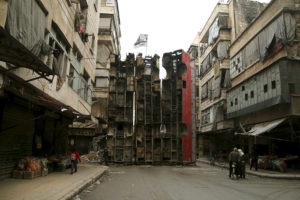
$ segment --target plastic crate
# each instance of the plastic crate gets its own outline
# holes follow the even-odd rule
[[[35,178],[35,172],[33,171],[24,171],[24,179],[31,179]]]
[[[42,169],[41,174],[41,176],[47,176],[48,174],[48,169]]]
[[[13,173],[13,178],[19,179],[23,179],[24,177],[24,171],[14,170]]]

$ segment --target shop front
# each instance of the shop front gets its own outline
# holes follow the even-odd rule
[[[236,137],[240,138],[248,141],[248,158],[251,159],[255,153],[258,157],[258,167],[265,169],[285,171],[292,170],[300,170],[300,159],[299,161],[300,153],[300,134],[299,117],[290,117],[288,118],[283,118],[275,120],[257,124],[251,126],[245,127],[246,132],[235,133]]]

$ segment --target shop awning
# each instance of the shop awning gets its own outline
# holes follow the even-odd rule
[[[22,67],[26,68],[31,69],[37,73],[42,77],[47,79],[47,80],[51,81],[51,79],[47,78],[48,77],[46,76],[55,75],[54,71],[50,68],[37,57],[22,44],[16,39],[12,36],[2,27],[0,27],[0,60],[14,65],[17,67]]]
[[[287,119],[285,118],[284,118],[276,120],[267,122],[257,124],[252,127],[250,131],[242,133],[236,133],[236,135],[242,135],[253,136],[257,136],[263,133],[268,132],[275,128]]]

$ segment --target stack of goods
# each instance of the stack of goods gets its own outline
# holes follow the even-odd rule
[[[44,159],[41,159],[41,161],[42,171],[41,169],[42,174],[40,175],[44,176],[48,175],[48,170],[47,166],[48,160],[46,158],[42,158]]]
[[[28,157],[24,159],[22,159],[20,160],[17,166],[17,168],[13,173],[13,177],[16,178],[23,179],[21,178],[28,179],[32,179],[36,177],[39,177],[46,174],[42,172],[44,171],[47,171],[47,163],[46,165],[44,164],[48,162],[47,161],[47,159],[41,159],[33,157]]]
[[[37,159],[33,157],[29,157],[25,160],[27,160],[27,164],[26,169],[24,173],[24,179],[30,179],[41,176],[41,163],[40,159]]]

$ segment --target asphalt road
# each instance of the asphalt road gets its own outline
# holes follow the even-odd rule
[[[237,199],[242,200],[271,200],[275,199],[282,200],[300,200],[300,181],[277,180],[271,179],[264,179],[252,176],[247,176],[245,180],[233,180],[229,179],[227,170],[222,169],[204,164],[198,167],[153,166],[135,166],[111,167],[108,174],[99,182],[81,193],[79,197],[82,200],[193,200],[233,200]]]

